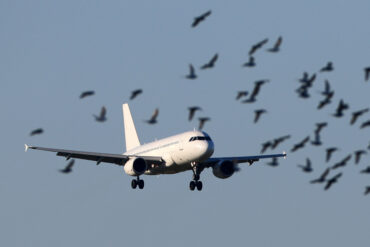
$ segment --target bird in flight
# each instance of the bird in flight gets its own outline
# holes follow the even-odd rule
[[[107,120],[106,115],[106,111],[107,113],[105,106],[104,106],[101,108],[100,115],[98,116],[94,114],[92,115],[94,116],[96,121],[99,122],[103,122]]]
[[[326,178],[330,171],[330,168],[327,168],[320,176],[320,177],[309,182],[313,184],[314,183],[322,183],[326,181]]]
[[[366,127],[370,127],[370,120],[363,122],[360,127],[361,129]]]
[[[193,22],[192,25],[193,28],[197,26],[199,23],[203,21],[212,13],[211,10],[208,11],[199,16],[195,17]]]
[[[338,180],[342,175],[341,171],[340,173],[337,174],[333,177],[327,180],[327,181],[326,185],[324,189],[327,190],[332,186],[332,184],[336,183]]]
[[[367,109],[363,109],[352,113],[352,117],[350,123],[352,125],[356,122],[357,118],[364,114],[365,113],[369,111],[369,108],[365,108]]]
[[[368,153],[364,150],[358,150],[354,152],[355,158],[355,164],[358,164],[360,161],[362,155],[366,154]]]
[[[189,64],[189,74],[187,75],[186,76],[187,79],[189,79],[193,80],[197,78],[197,75],[195,74],[195,70],[192,64]]]
[[[236,100],[238,100],[243,97],[246,97],[247,96],[249,92],[247,91],[238,91],[237,93]]]
[[[334,112],[333,116],[338,117],[342,117],[343,115],[343,111],[349,109],[349,105],[346,103],[341,99],[335,113]]]
[[[286,136],[282,136],[278,138],[275,138],[272,143],[271,148],[272,150],[276,148],[278,145],[291,137],[290,135],[284,135]]]
[[[370,166],[367,166],[366,168],[360,171],[361,172],[359,173],[370,174]]]
[[[258,49],[262,48],[262,46],[266,44],[268,41],[267,37],[266,39],[263,40],[253,45],[250,50],[248,54],[250,55],[248,56],[250,56],[255,53]]]
[[[321,95],[327,96],[331,94],[333,91],[331,89],[330,84],[328,80],[325,80],[325,86],[324,91],[321,92]]]
[[[267,50],[267,51],[272,52],[276,52],[280,51],[280,46],[282,42],[282,38],[280,35],[279,37],[272,48],[268,49]]]
[[[351,158],[353,156],[350,154],[348,155],[344,158],[344,159],[337,163],[332,166],[331,169],[334,169],[332,170],[342,167],[344,167]]]
[[[271,147],[272,143],[271,141],[266,141],[268,142],[265,142],[261,144],[262,146],[261,152],[259,153],[263,154],[267,149],[267,148]]]
[[[272,161],[265,163],[268,165],[272,167],[277,167],[279,165],[278,161],[276,157],[275,157],[270,160]]]
[[[291,148],[291,152],[294,152],[298,150],[299,149],[303,148],[308,141],[309,141],[310,137],[308,136],[305,138],[300,142],[294,145],[292,149]]]
[[[254,67],[256,66],[255,59],[253,56],[249,56],[249,60],[242,65],[244,67]]]
[[[318,110],[322,109],[324,106],[331,103],[331,98],[333,97],[334,93],[334,91],[332,91],[323,99],[325,100],[320,101],[318,106],[317,107]]]
[[[262,85],[270,81],[268,80],[257,80],[259,81],[255,81],[255,86],[251,94],[248,99],[247,99],[241,102],[244,103],[252,103],[256,101],[256,97],[258,94]]]
[[[210,121],[210,118],[206,117],[200,117],[202,118],[198,118],[199,122],[199,126],[198,129],[201,130],[203,129],[205,122]]]
[[[268,112],[264,109],[257,109],[259,110],[255,110],[255,114],[254,123],[257,123],[259,119],[262,114]]]
[[[324,67],[320,69],[320,72],[329,72],[334,70],[332,62],[328,62]]]
[[[36,128],[38,129],[35,129],[30,132],[30,136],[39,135],[43,133],[45,131],[41,128]]]
[[[329,147],[331,148],[327,148],[326,151],[326,162],[329,162],[330,158],[331,160],[332,153],[338,150],[338,148],[336,147]]]
[[[202,66],[201,69],[205,69],[212,68],[214,67],[215,63],[216,62],[218,58],[218,54],[216,53],[211,59],[210,61]]]
[[[202,108],[198,106],[191,106],[193,107],[188,107],[189,113],[188,121],[189,120],[190,122],[193,118],[196,111],[201,110],[202,110]]]
[[[61,172],[65,174],[70,173],[72,170],[72,168],[74,164],[75,160],[73,158],[67,165],[64,169],[58,170]]]
[[[298,168],[299,166],[302,170],[304,172],[308,173],[313,171],[310,159],[308,158],[306,158],[306,165],[298,165]]]
[[[146,123],[151,124],[156,124],[157,122],[157,118],[159,113],[159,109],[157,108],[156,108],[153,113],[150,119],[145,121]]]
[[[366,195],[370,193],[370,186],[367,186],[365,189],[364,195]]]
[[[93,90],[89,91],[85,91],[80,94],[79,98],[82,99],[86,97],[91,96],[95,94],[95,91],[91,91]]]
[[[370,77],[370,67],[366,67],[365,69],[364,67],[365,77],[365,81],[369,81],[368,80]]]
[[[137,89],[131,92],[130,100],[132,100],[142,93],[143,93],[143,90],[141,89]]]

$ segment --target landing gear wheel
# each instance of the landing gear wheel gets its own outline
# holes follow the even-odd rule
[[[190,190],[193,191],[194,191],[194,190],[196,186],[196,185],[195,181],[191,181],[189,185]]]
[[[197,181],[196,186],[198,191],[201,191],[203,186],[201,181]]]
[[[138,184],[139,189],[143,189],[144,187],[144,180],[140,180],[139,179]]]
[[[131,185],[132,189],[136,189],[136,188],[138,184],[137,180],[133,179],[131,182]]]

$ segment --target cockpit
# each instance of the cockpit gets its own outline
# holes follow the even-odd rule
[[[198,140],[204,140],[211,141],[211,138],[208,136],[193,136],[195,137],[191,137],[189,140],[189,142],[195,141]]]

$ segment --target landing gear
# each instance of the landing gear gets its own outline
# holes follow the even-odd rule
[[[136,178],[138,179],[134,179],[131,181],[131,185],[132,189],[136,189],[137,185],[139,188],[139,189],[143,189],[144,187],[144,180],[139,179],[139,177]]]
[[[191,191],[194,191],[196,187],[198,191],[201,191],[203,187],[203,185],[201,181],[200,180],[200,174],[203,169],[197,164],[197,163],[193,162],[191,164],[193,172],[193,180],[190,182],[189,187]]]

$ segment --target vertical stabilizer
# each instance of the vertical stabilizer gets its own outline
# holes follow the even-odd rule
[[[126,151],[128,151],[136,147],[140,146],[140,143],[136,130],[131,114],[130,109],[127,103],[126,103],[122,105],[123,113],[124,127],[125,137],[126,147]]]

